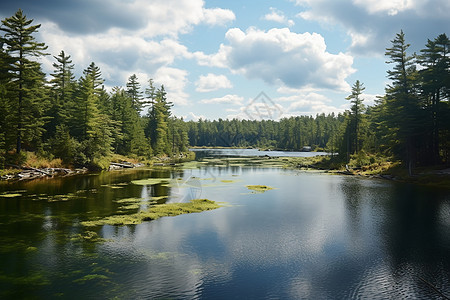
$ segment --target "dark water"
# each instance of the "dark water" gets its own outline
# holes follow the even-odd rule
[[[279,169],[235,166],[221,167],[203,167],[181,171],[134,170],[4,185],[0,185],[0,194],[6,191],[22,195],[15,197],[0,197],[0,298],[5,299],[200,299],[440,299],[439,291],[450,297],[450,191],[391,182]],[[120,199],[134,197],[148,199],[169,195],[158,202],[185,201],[197,197],[226,202],[227,206],[213,211],[164,218],[134,226],[108,226],[86,229],[79,222],[113,214],[121,209]],[[150,177],[173,178],[171,186],[159,184],[146,186],[129,184],[131,180]],[[265,184],[275,188],[264,193],[252,193],[245,185]],[[102,242],[79,238],[92,230],[107,241]]]

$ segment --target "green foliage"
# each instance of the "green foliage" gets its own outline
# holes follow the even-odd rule
[[[44,81],[45,83],[45,76],[40,70],[40,64],[29,59],[45,55],[47,54],[43,52],[47,49],[44,43],[38,43],[32,35],[37,32],[41,25],[31,25],[33,19],[27,19],[20,8],[14,16],[2,20],[2,27],[0,28],[5,34],[0,40],[1,43],[6,45],[5,55],[7,59],[7,64],[2,63],[2,67],[5,67],[2,73],[6,71],[9,75],[8,87],[10,96],[11,106],[16,109],[16,114],[11,120],[14,125],[16,134],[16,151],[21,152],[23,142],[30,146],[36,143],[42,133],[45,122],[43,116],[43,107],[45,107],[45,101],[41,98],[45,92]]]
[[[351,153],[358,153],[358,150],[361,149],[361,140],[360,138],[362,134],[361,125],[363,123],[364,109],[363,100],[361,96],[365,88],[361,82],[358,79],[352,87],[352,93],[346,99],[351,101],[352,106],[351,107],[350,120],[349,124],[350,128],[348,139],[348,147],[347,151]]]

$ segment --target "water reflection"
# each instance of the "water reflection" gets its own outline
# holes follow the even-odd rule
[[[57,179],[52,190],[52,181],[0,186],[4,190],[26,190],[21,197],[0,200],[0,258],[3,262],[0,267],[0,297],[11,298],[71,296],[79,298],[165,298],[188,299],[202,298],[223,299],[234,298],[255,299],[278,298],[286,299],[363,298],[437,298],[436,293],[422,278],[443,292],[450,290],[450,251],[449,192],[390,182],[279,169],[237,166],[203,167],[191,170],[163,171],[139,170]],[[79,225],[80,221],[112,215],[121,209],[117,199],[140,198],[139,209],[146,209],[153,197],[162,197],[157,203],[186,201],[198,197],[228,202],[228,206],[213,211],[162,219],[135,226],[104,226],[87,230]],[[144,178],[170,178],[168,183],[142,185],[128,184],[132,181]],[[245,185],[268,185],[275,189],[259,194],[251,193]],[[107,240],[101,243],[91,240],[97,236]],[[72,196],[62,202],[61,194]]]

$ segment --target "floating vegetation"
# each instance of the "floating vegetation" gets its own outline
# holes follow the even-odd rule
[[[105,276],[107,275],[99,274],[88,274],[90,275],[86,275],[81,278],[72,281],[75,283],[79,283],[84,284],[87,282],[96,281],[103,281],[105,284],[109,282],[109,277]]]
[[[138,203],[142,201],[144,199],[142,198],[126,198],[124,199],[116,200],[113,202],[120,203]]]
[[[25,251],[28,252],[32,252],[37,251],[37,247],[30,246],[26,248]]]
[[[109,241],[105,239],[100,237],[96,232],[92,231],[85,231],[84,233],[80,234],[73,235],[70,239],[72,241],[76,241],[80,242],[81,241],[100,242],[104,242]]]
[[[105,187],[113,189],[120,189],[124,188],[124,185],[120,184],[104,184],[100,186]]]
[[[169,198],[169,196],[154,196],[153,198],[152,196],[150,200],[153,201],[158,201],[160,200]]]
[[[6,194],[0,194],[0,197],[7,198],[11,198],[18,197],[22,196],[22,194],[16,193],[8,193]]]
[[[186,162],[182,164],[182,168],[185,169],[196,169],[205,164],[204,162],[194,161],[189,161],[191,162]]]
[[[236,181],[232,180],[221,180],[221,182],[226,183],[232,183]]]
[[[126,205],[119,207],[119,209],[124,210],[129,210],[138,209],[140,208],[140,204],[128,204],[130,205]]]
[[[194,213],[216,209],[222,206],[214,201],[206,199],[195,199],[187,203],[174,203],[154,205],[146,211],[142,211],[132,214],[115,215],[97,220],[80,222],[82,225],[88,227],[106,225],[132,225],[139,224],[145,221],[155,220],[167,216],[175,216],[183,214]]]
[[[264,185],[247,185],[246,187],[250,190],[251,190],[255,193],[262,193],[266,191],[274,189],[274,188]]]
[[[153,185],[162,183],[166,183],[170,181],[170,178],[150,178],[146,179],[138,180],[131,181],[132,184],[139,185]]]
[[[41,286],[50,285],[51,283],[43,274],[36,272],[34,272],[27,276],[11,276],[0,274],[0,282],[5,282],[10,283],[17,286],[21,286],[29,288],[31,286]]]

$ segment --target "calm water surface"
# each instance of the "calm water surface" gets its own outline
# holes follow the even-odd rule
[[[17,197],[0,197],[0,299],[32,298],[41,299],[59,298],[70,299],[373,299],[441,299],[435,288],[450,297],[450,193],[446,190],[433,189],[392,182],[271,168],[235,166],[223,167],[206,166],[180,171],[153,171],[145,169],[0,185],[0,194],[6,192]],[[107,226],[85,229],[79,222],[115,214],[124,209],[117,200],[134,197],[149,200],[160,195],[159,203],[186,201],[199,197],[228,203],[225,207],[212,211],[174,217],[167,217],[133,226]],[[172,178],[171,184],[139,185],[130,184],[133,179],[158,178]],[[267,185],[276,188],[263,193],[251,193],[245,185]],[[79,238],[89,230],[107,240],[100,242]]]

